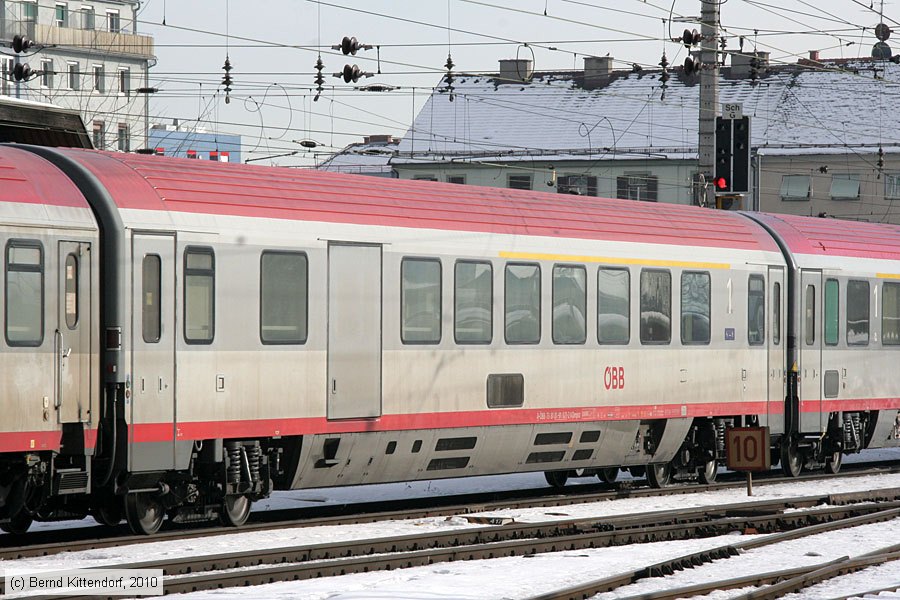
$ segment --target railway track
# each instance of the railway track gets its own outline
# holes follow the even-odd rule
[[[125,545],[215,536],[236,532],[252,532],[286,528],[357,524],[391,520],[403,520],[471,514],[502,509],[520,509],[540,507],[554,507],[619,499],[691,494],[699,492],[741,488],[745,485],[742,474],[726,474],[725,481],[705,485],[695,484],[679,485],[656,489],[639,486],[629,481],[611,486],[607,484],[573,486],[560,493],[547,488],[529,490],[413,499],[401,502],[390,501],[287,510],[255,512],[250,522],[238,530],[221,527],[185,527],[162,531],[152,536],[132,535],[124,525],[116,528],[90,527],[36,532],[22,536],[0,536],[0,560],[6,561],[39,556],[51,556],[58,553],[117,547]],[[774,471],[763,474],[755,480],[756,485],[794,481],[814,481],[837,477],[857,477],[900,472],[900,461],[881,461],[873,464],[858,463],[837,475],[811,474],[789,479]],[[4,547],[4,543],[23,539],[18,545]]]
[[[166,593],[179,593],[419,566],[443,562],[530,555],[552,552],[714,536],[736,531],[783,532],[774,535],[711,549],[648,566],[642,570],[624,574],[572,590],[568,588],[546,598],[589,597],[596,593],[631,583],[638,579],[670,573],[687,565],[695,565],[738,554],[741,550],[833,529],[889,520],[900,516],[900,488],[873,493],[864,492],[739,503],[728,505],[602,518],[556,520],[543,523],[511,523],[495,526],[327,544],[310,545],[124,564],[104,565],[108,568],[163,569]],[[807,509],[828,502],[828,507],[801,511],[788,511],[799,508]]]

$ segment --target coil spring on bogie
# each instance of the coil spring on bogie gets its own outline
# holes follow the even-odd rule
[[[861,430],[862,429],[860,417],[858,413],[844,414],[844,425],[843,429],[844,435],[844,446],[845,450],[856,450],[861,448]]]
[[[726,445],[726,423],[724,419],[718,419],[715,421],[716,435],[716,448],[717,456],[724,456]]]
[[[236,484],[240,483],[241,475],[241,444],[238,442],[226,442],[227,466],[227,483]]]
[[[252,482],[256,483],[260,481],[260,468],[262,457],[262,450],[258,443],[255,443],[254,445],[247,447],[247,458]]]

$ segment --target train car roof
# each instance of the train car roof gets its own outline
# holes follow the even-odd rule
[[[896,225],[800,216],[782,214],[754,213],[754,217],[764,223],[780,236],[791,253],[797,255],[814,255],[880,259],[900,261],[900,226]]]
[[[52,205],[54,206],[88,208],[88,203],[74,183],[58,169],[45,160],[29,152],[18,149],[14,146],[0,145],[0,202]]]
[[[368,177],[298,169],[220,163],[211,161],[69,149],[58,150],[84,165],[104,185],[120,208],[356,224],[604,240],[772,251],[779,251],[773,239],[758,224],[738,214],[681,205],[650,203],[462,185]]]

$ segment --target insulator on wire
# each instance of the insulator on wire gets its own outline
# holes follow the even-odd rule
[[[19,53],[29,49],[34,46],[34,42],[22,35],[17,34],[13,38],[12,44],[12,48],[15,53]]]
[[[333,75],[334,77],[343,78],[345,83],[356,82],[362,77],[373,77],[372,73],[362,71],[356,64],[352,65],[346,64],[343,68],[341,72],[335,73]]]
[[[226,57],[223,67],[225,73],[222,80],[222,85],[224,86],[225,96],[225,103],[230,104],[230,93],[232,90],[231,86],[233,82],[233,79],[230,73],[233,68],[230,62],[228,55]]]
[[[683,34],[681,40],[686,47],[690,47],[699,44],[702,39],[701,33],[694,29],[692,30],[684,29]]]
[[[759,77],[759,73],[760,61],[758,57],[754,56],[749,60],[750,72],[750,78],[752,83],[755,83]]]
[[[877,166],[879,170],[883,169],[884,165],[884,153],[883,149],[880,145],[877,153],[878,157],[877,162]]]
[[[444,66],[448,70],[445,77],[446,83],[446,89],[449,94],[449,101],[453,102],[455,98],[454,92],[454,88],[453,83],[455,78],[452,70],[455,65],[453,62],[451,54],[448,54],[447,60]]]
[[[313,100],[317,101],[324,89],[323,85],[325,81],[323,73],[324,68],[324,64],[321,58],[321,55],[319,55],[314,68],[317,72],[314,79],[314,83],[316,84],[316,94]]]
[[[702,64],[699,59],[695,59],[689,55],[685,60],[683,64],[684,73],[689,76],[698,73],[702,67]]]
[[[332,49],[341,51],[345,55],[356,55],[359,50],[369,50],[373,48],[373,45],[365,44],[361,44],[356,37],[352,37],[344,36],[340,44],[331,46]]]
[[[36,74],[31,68],[28,64],[19,63],[14,66],[12,72],[13,79],[16,81],[24,81],[29,79]]]
[[[669,63],[666,56],[665,52],[664,52],[658,65],[662,68],[662,72],[660,76],[660,79],[664,87],[665,87],[670,78],[668,70]]]

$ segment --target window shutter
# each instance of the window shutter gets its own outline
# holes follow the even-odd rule
[[[617,198],[622,199],[628,199],[628,176],[618,176],[617,179]]]
[[[658,201],[658,176],[649,176],[646,178],[647,184],[647,201],[656,202]]]
[[[588,176],[587,179],[587,196],[598,196],[597,183],[597,176]]]

